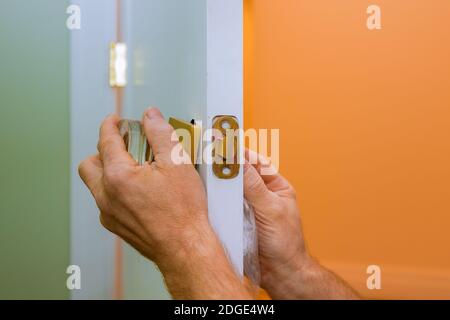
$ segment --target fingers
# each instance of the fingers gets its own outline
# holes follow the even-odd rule
[[[278,192],[276,191],[291,189],[289,182],[274,169],[271,165],[270,160],[263,156],[251,150],[245,149],[245,157],[248,162],[256,169],[257,173],[260,173],[264,167],[268,171],[274,174],[266,175],[259,175],[264,182],[269,190],[273,192]]]
[[[244,196],[254,207],[263,206],[271,199],[272,195],[262,178],[254,167],[247,162],[246,162],[244,166]]]
[[[173,128],[170,124],[165,121],[163,116],[159,110],[155,108],[149,108],[144,115],[143,124],[145,133],[156,160],[170,161],[170,157],[172,149],[176,144],[178,142],[172,140],[172,136],[174,132]]]
[[[121,118],[114,114],[107,117],[102,124],[100,131],[100,137],[98,147],[100,153],[100,157],[106,169],[108,166],[120,164],[123,165],[136,165],[135,161],[131,158],[126,149],[124,141],[120,134],[118,126]]]
[[[79,166],[78,171],[79,169],[79,174],[81,178],[86,185],[94,196],[95,197],[98,189],[101,185],[101,181],[103,173],[102,163],[101,162],[98,155],[89,158],[83,161]]]

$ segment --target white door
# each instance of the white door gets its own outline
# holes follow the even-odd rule
[[[76,81],[84,77],[85,83],[73,84],[73,94],[87,94],[89,82],[97,80],[96,86],[101,88],[96,93],[98,100],[97,118],[105,111],[115,109],[105,105],[114,102],[125,119],[140,119],[147,106],[158,106],[166,117],[201,121],[204,130],[212,128],[214,117],[227,115],[234,116],[242,129],[243,122],[243,0],[108,0],[96,1],[94,5],[88,0],[73,1],[81,5],[82,14],[93,19],[96,14],[103,13],[102,17],[111,29],[94,32],[82,28],[83,35],[74,37],[72,43],[72,65],[80,60],[79,55],[90,47],[96,50],[91,56],[105,55],[110,41],[122,42],[127,45],[128,59],[127,86],[122,89],[113,89],[107,86],[105,67],[97,64],[106,62],[100,58],[85,66],[84,74],[78,69]],[[87,249],[82,239],[86,235],[93,239],[98,238],[97,229],[79,231],[82,218],[95,213],[79,212],[83,210],[91,211],[96,210],[84,192],[74,192],[72,202],[88,201],[88,206],[72,206],[72,213],[78,225],[72,225],[73,263],[78,259],[87,265],[113,265],[112,271],[101,277],[102,281],[111,283],[116,296],[125,298],[146,299],[169,298],[160,275],[156,268],[128,245],[114,246],[114,239],[104,235],[94,247]],[[214,174],[212,166],[204,163],[199,166],[199,171],[204,181],[208,196],[208,204],[211,223],[222,241],[237,272],[242,275],[243,271],[243,190],[242,167],[238,176],[232,179],[221,179]],[[73,129],[73,138],[78,146],[73,157],[77,161],[87,150],[86,144],[95,146],[96,141],[81,140],[76,137],[77,129]],[[108,247],[108,253],[113,252],[113,262],[109,256],[100,262],[94,254],[102,247]],[[71,109],[88,113],[91,111],[79,105],[87,99],[73,98]],[[91,298],[96,290],[87,288],[84,293],[78,293],[75,298]],[[73,121],[72,126],[80,126],[82,117]],[[73,188],[80,188],[74,176]],[[95,78],[88,76],[97,71]],[[112,289],[106,282],[103,287]],[[101,6],[108,6],[102,13]]]

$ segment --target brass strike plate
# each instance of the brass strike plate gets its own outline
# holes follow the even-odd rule
[[[237,119],[232,116],[218,116],[213,119],[213,129],[218,130],[221,134],[218,136],[214,135],[213,164],[213,171],[216,176],[221,179],[232,179],[238,176],[240,171],[240,164],[238,163],[239,155],[239,138],[238,134],[239,126]]]

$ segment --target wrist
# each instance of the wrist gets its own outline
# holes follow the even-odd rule
[[[273,299],[297,299],[307,296],[308,287],[311,287],[314,277],[317,273],[320,266],[307,252],[301,252],[296,255],[286,263],[266,272],[263,278],[263,287]]]
[[[317,261],[307,254],[306,254],[294,260],[289,269],[285,268],[282,274],[278,273],[278,282],[270,281],[270,286],[266,289],[273,299],[359,299],[358,294],[354,291],[344,282],[338,277],[328,270],[320,265]]]
[[[194,232],[192,236],[180,246],[179,250],[170,257],[158,263],[159,268],[163,275],[167,286],[174,299],[249,299],[250,297],[227,257],[224,248],[209,223],[198,225],[196,229],[202,232]]]
[[[169,240],[165,242],[164,248],[159,256],[155,261],[162,273],[173,273],[182,270],[187,266],[202,260],[211,258],[215,251],[221,248],[218,240],[207,218],[202,218],[188,226],[184,226],[182,230],[176,230],[173,235],[170,236]]]

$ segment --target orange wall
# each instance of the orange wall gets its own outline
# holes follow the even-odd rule
[[[345,1],[325,0],[245,0],[245,66],[245,112],[247,128],[281,128],[281,171],[297,189],[307,242],[313,255],[340,274],[367,297],[392,298],[450,298],[450,0]],[[365,289],[366,267],[372,263],[382,268],[382,290],[376,292]],[[366,8],[371,4],[379,4],[382,10],[382,31],[369,31],[366,26]]]

